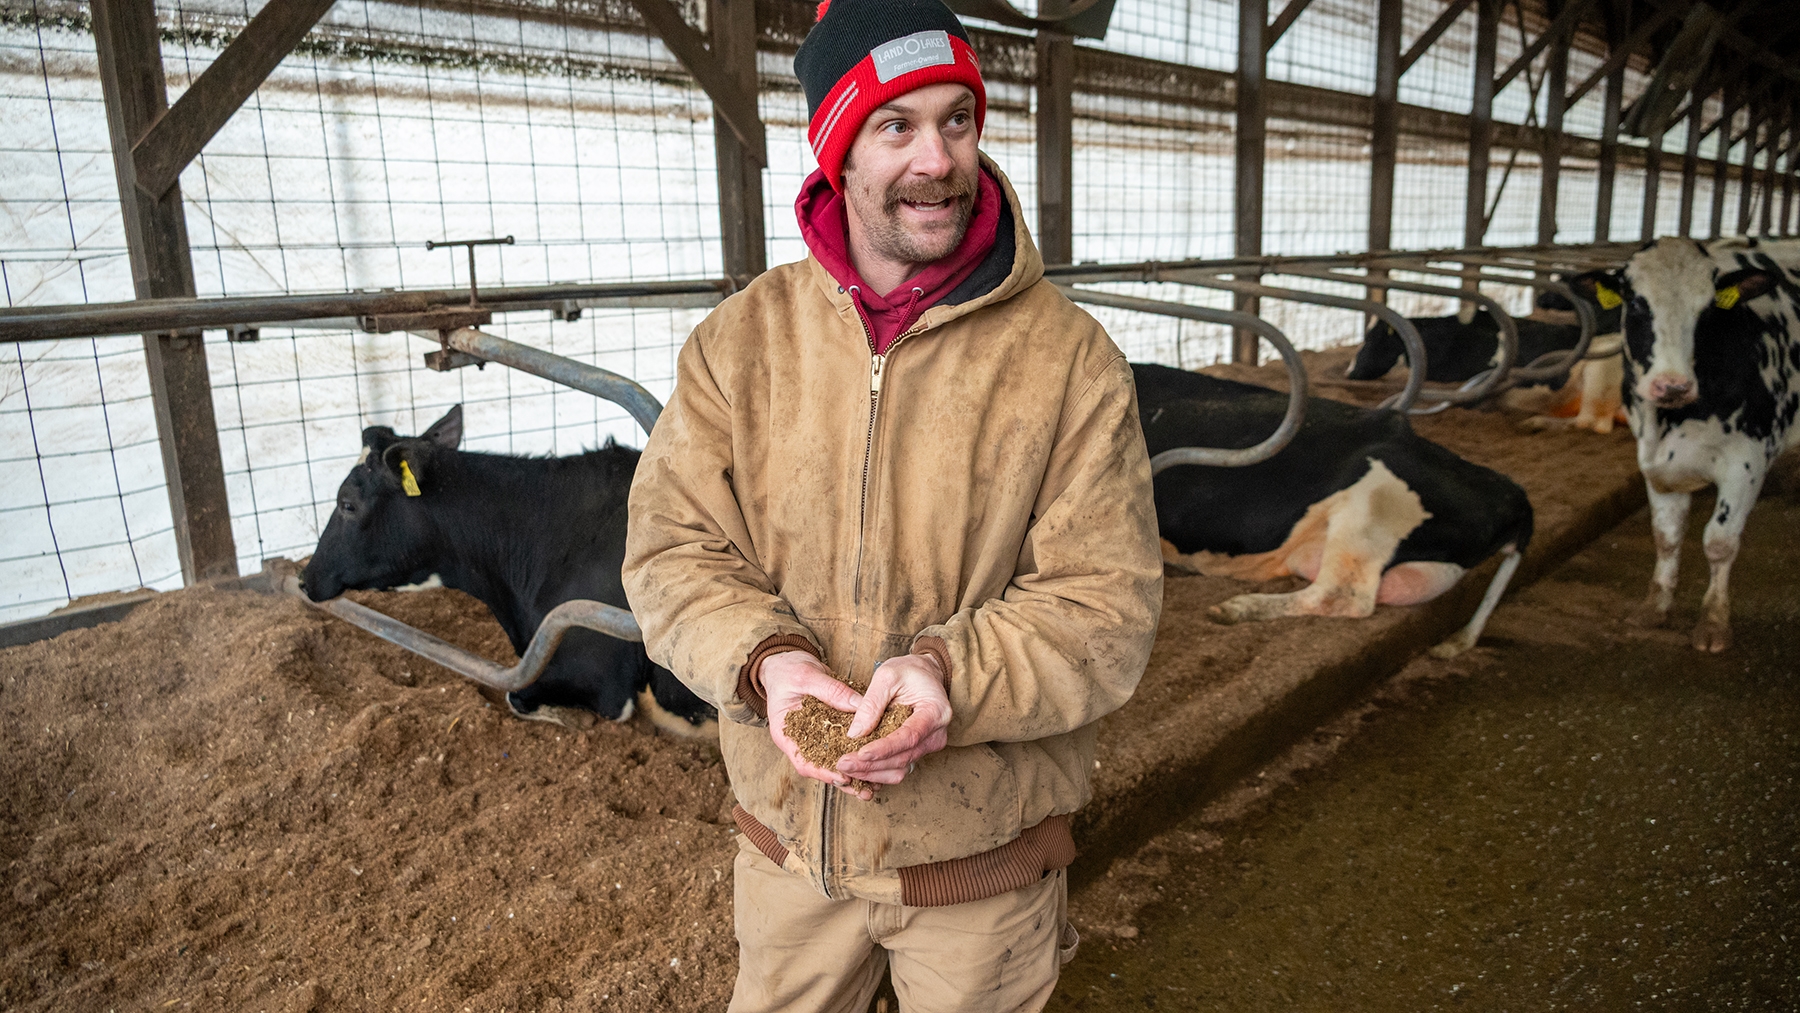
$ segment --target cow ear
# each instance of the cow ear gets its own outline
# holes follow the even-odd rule
[[[456,449],[460,444],[463,434],[463,408],[461,404],[457,404],[423,433],[420,438],[446,449]]]
[[[1757,298],[1767,293],[1773,288],[1775,280],[1771,272],[1753,268],[1732,272],[1720,277],[1716,282],[1715,306],[1722,309],[1730,309],[1739,302]]]
[[[1597,303],[1604,309],[1612,309],[1622,304],[1625,283],[1621,272],[1605,270],[1595,270],[1576,275],[1567,279],[1567,283],[1579,294]]]
[[[371,457],[380,457],[398,438],[394,430],[387,426],[372,426],[364,429],[362,433],[362,443],[364,450],[361,460],[365,461]]]
[[[387,448],[382,457],[385,466],[399,484],[408,497],[418,497],[423,495],[423,484],[429,477],[428,459],[430,444],[415,439],[398,442]]]

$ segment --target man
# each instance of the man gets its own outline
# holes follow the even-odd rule
[[[1148,467],[1128,364],[1097,323],[1046,282],[1011,185],[977,150],[986,93],[962,24],[937,0],[835,0],[822,14],[794,61],[811,106],[809,136],[819,163],[795,206],[812,257],[771,270],[725,302],[695,330],[680,354],[675,391],[642,455],[631,496],[625,582],[651,655],[721,711],[721,745],[739,805],[735,897],[740,964],[732,1010],[864,1010],[886,966],[905,1010],[1038,1010],[1076,942],[1064,919],[1071,814],[1088,800],[1097,720],[1129,698],[1147,661],[1161,602],[1161,567]],[[892,701],[913,707],[903,727],[823,769],[804,760],[783,726],[807,695],[854,716],[850,736],[868,733]]]

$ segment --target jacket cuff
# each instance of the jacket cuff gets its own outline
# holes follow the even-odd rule
[[[937,636],[921,636],[914,641],[911,654],[931,657],[937,663],[941,671],[945,689],[949,688],[953,670],[946,641]]]
[[[752,649],[740,671],[737,686],[737,694],[760,718],[767,719],[767,700],[760,678],[760,666],[767,657],[784,652],[798,650],[819,658],[820,650],[805,637],[797,634],[776,634],[765,639]]]

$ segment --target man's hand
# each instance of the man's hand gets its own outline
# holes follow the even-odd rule
[[[918,758],[945,748],[952,714],[939,665],[932,657],[920,655],[904,655],[891,658],[877,667],[868,690],[862,697],[847,735],[853,739],[873,732],[891,701],[912,706],[912,715],[897,730],[839,759],[838,770],[865,781],[882,784],[899,784]],[[872,792],[863,792],[864,800],[874,797]]]
[[[863,702],[863,697],[841,681],[837,680],[818,659],[803,651],[789,651],[764,657],[759,674],[766,701],[766,711],[772,740],[800,774],[838,787],[848,793],[849,774],[821,768],[808,761],[784,730],[788,714],[800,708],[806,696],[811,696],[840,711],[855,712]]]

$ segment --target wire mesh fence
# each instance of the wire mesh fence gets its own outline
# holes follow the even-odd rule
[[[426,240],[513,236],[513,245],[481,249],[475,265],[482,286],[719,276],[723,272],[711,102],[627,4],[604,0],[341,0],[180,176],[196,281],[200,296],[465,286],[472,280],[461,250],[426,250]],[[251,343],[206,336],[239,565],[311,550],[367,424],[418,433],[452,404],[466,404],[469,448],[517,453],[571,453],[611,438],[635,444],[643,435],[620,408],[501,367],[432,373],[417,358],[431,346],[407,335],[267,325]],[[12,346],[0,373],[0,619],[36,614],[88,593],[181,582],[141,340],[106,338]],[[133,295],[88,5],[82,0],[0,0],[0,209],[0,284],[7,306],[118,301]],[[1076,261],[1168,261],[1233,254],[1234,113],[1216,101],[1077,90],[1074,100],[1074,254]],[[1264,250],[1275,255],[1349,252],[1367,247],[1370,133],[1367,127],[1276,117],[1267,124]],[[666,398],[678,347],[704,310],[590,310],[576,321],[498,317],[495,333],[630,376]],[[1227,76],[1236,69],[1237,5],[1229,0],[1119,0],[1107,38],[1078,45]],[[1374,79],[1374,5],[1360,0],[1315,0],[1267,55],[1269,80],[1367,97]],[[1400,136],[1392,236],[1397,249],[1462,245],[1468,139],[1431,128]],[[806,106],[784,51],[759,53],[759,108],[768,132],[764,219],[770,264],[805,256],[791,201],[814,164],[805,136]],[[157,0],[171,101],[192,84],[261,6],[248,0]],[[1032,227],[1037,215],[1035,88],[996,73],[982,148],[1010,175]],[[1400,101],[1424,114],[1468,112],[1473,90],[1475,14],[1466,11],[1400,80]],[[1229,357],[1226,328],[1095,308],[1130,357],[1195,368]],[[1489,243],[1534,243],[1542,175],[1537,150],[1495,145],[1488,181]],[[1357,341],[1361,314],[1267,301],[1263,312],[1305,348]],[[1599,171],[1590,152],[1563,160],[1558,240],[1593,238]],[[1495,99],[1496,121],[1531,126],[1543,121],[1545,55]],[[1620,166],[1610,218],[1614,238],[1638,235],[1641,170]],[[1658,199],[1658,228],[1675,229],[1685,133],[1671,130]],[[1497,59],[1504,67],[1545,27],[1543,17],[1507,6]],[[1228,295],[1172,285],[1115,285],[1132,294],[1226,307]],[[1603,87],[1569,109],[1564,126],[1575,138],[1599,136]],[[1694,231],[1708,231],[1716,134],[1703,145]],[[1571,86],[1601,66],[1605,44],[1582,34],[1568,56]],[[1410,45],[1445,9],[1438,0],[1407,3],[1402,45]],[[1450,312],[1445,299],[1394,293],[1395,306],[1409,313]],[[1726,232],[1739,221],[1736,180],[1720,194]],[[1628,67],[1626,101],[1644,86],[1642,66]],[[704,3],[681,4],[691,24],[704,24]]]

